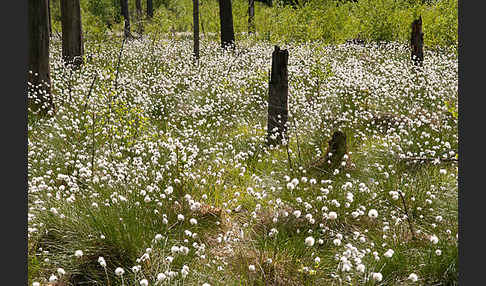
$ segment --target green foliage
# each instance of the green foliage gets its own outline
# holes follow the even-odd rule
[[[284,5],[276,0],[272,8],[261,2],[255,2],[255,12],[256,38],[260,40],[269,40],[276,43],[301,42],[320,40],[325,44],[343,43],[347,40],[358,37],[368,41],[395,41],[408,42],[410,35],[410,24],[416,18],[422,15],[425,46],[429,48],[457,47],[458,15],[457,0],[432,1],[386,0],[334,1],[330,0],[310,0],[297,5]],[[192,32],[192,0],[154,0],[154,18],[150,21],[145,21],[145,32],[151,34],[162,34],[170,32]],[[83,11],[83,28],[93,34],[102,30],[104,25],[108,28],[123,29],[113,24],[121,22],[119,0],[80,0]],[[200,4],[200,31],[204,36],[219,37],[219,9],[217,0],[202,0]],[[232,0],[234,28],[237,38],[248,31],[248,0]],[[53,22],[60,21],[59,4],[52,3]],[[131,18],[135,15],[134,3],[129,2]],[[143,14],[146,14],[145,1],[142,1]]]

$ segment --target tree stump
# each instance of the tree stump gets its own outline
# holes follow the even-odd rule
[[[235,42],[233,23],[232,8],[231,0],[218,0],[219,8],[221,35],[221,44],[223,49],[229,47],[233,47]]]
[[[247,0],[249,1],[248,12],[248,33],[250,34],[255,33],[254,13],[254,1],[256,0]]]
[[[28,57],[28,105],[31,110],[35,112],[39,112],[44,115],[50,110],[54,108],[51,92],[51,84],[49,60],[49,43],[48,2],[47,0],[28,0],[28,34],[29,38]]]
[[[61,14],[62,36],[62,54],[65,64],[69,64],[78,69],[83,63],[83,56],[84,52],[81,17],[80,6],[79,0],[61,0]]]
[[[339,168],[343,160],[345,154],[347,154],[346,136],[344,132],[339,131],[335,131],[332,136],[331,140],[329,140],[327,150],[324,156],[311,165],[312,168],[323,169],[334,169]],[[345,164],[348,165],[349,161]]]
[[[272,64],[271,75],[269,83],[268,114],[267,137],[267,143],[270,145],[275,145],[280,144],[285,135],[287,129],[288,109],[288,72],[287,68],[289,55],[287,50],[282,50],[276,45],[272,55]]]
[[[422,19],[420,15],[419,19],[413,21],[411,27],[412,25],[411,40],[411,58],[415,66],[416,65],[422,66],[424,57],[423,52],[423,37],[424,35],[422,31]]]

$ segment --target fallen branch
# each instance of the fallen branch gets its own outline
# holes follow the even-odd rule
[[[404,157],[399,159],[404,160],[415,161],[432,162],[436,161],[447,162],[458,162],[458,159],[456,158],[437,158],[419,157]]]

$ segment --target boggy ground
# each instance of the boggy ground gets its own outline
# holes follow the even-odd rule
[[[289,50],[289,141],[276,149],[265,145],[269,72],[273,44],[242,39],[234,52],[222,52],[217,41],[201,41],[201,59],[195,64],[191,57],[193,42],[189,39],[142,39],[125,43],[118,71],[117,65],[121,39],[86,42],[86,63],[80,71],[63,67],[59,40],[53,39],[51,67],[56,114],[48,119],[30,113],[28,127],[28,200],[29,282],[87,285],[266,285],[457,285],[457,97],[457,55],[426,50],[423,69],[415,67],[410,63],[408,46],[401,43],[325,46],[318,42],[283,46]],[[347,164],[336,169],[311,168],[325,153],[328,141],[336,129],[346,133],[348,147]]]

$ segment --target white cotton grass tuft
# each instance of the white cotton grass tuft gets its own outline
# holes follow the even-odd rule
[[[377,272],[372,272],[371,275],[371,277],[374,281],[381,282],[383,278],[383,275],[381,273]]]
[[[430,240],[433,244],[437,244],[439,240],[437,236],[435,235],[433,235],[429,238]]]
[[[81,250],[76,250],[74,254],[75,256],[75,257],[79,258],[83,256],[83,251]]]
[[[56,275],[52,274],[49,278],[49,282],[54,282],[58,280],[58,277]]]
[[[57,272],[60,276],[62,276],[66,274],[65,270],[63,268],[59,268],[58,267]]]
[[[103,267],[105,268],[107,265],[106,261],[105,261],[104,257],[101,257],[101,255],[98,259],[98,263]]]
[[[310,247],[312,247],[314,245],[315,241],[315,239],[311,236],[307,237],[305,240],[305,244]]]
[[[369,217],[373,219],[377,218],[378,217],[378,213],[376,209],[371,209],[370,211],[369,209],[368,216]]]
[[[388,249],[383,255],[388,258],[391,258],[393,256],[394,252],[394,250],[390,249]]]
[[[114,273],[118,276],[123,276],[125,272],[125,270],[123,268],[119,267],[117,267],[114,272],[116,272]]]
[[[328,218],[328,219],[333,220],[337,219],[337,215],[338,216],[336,212],[332,211],[330,213],[329,211]]]
[[[412,273],[408,276],[408,280],[410,280],[412,282],[417,282],[418,280],[418,275],[414,273]]]

